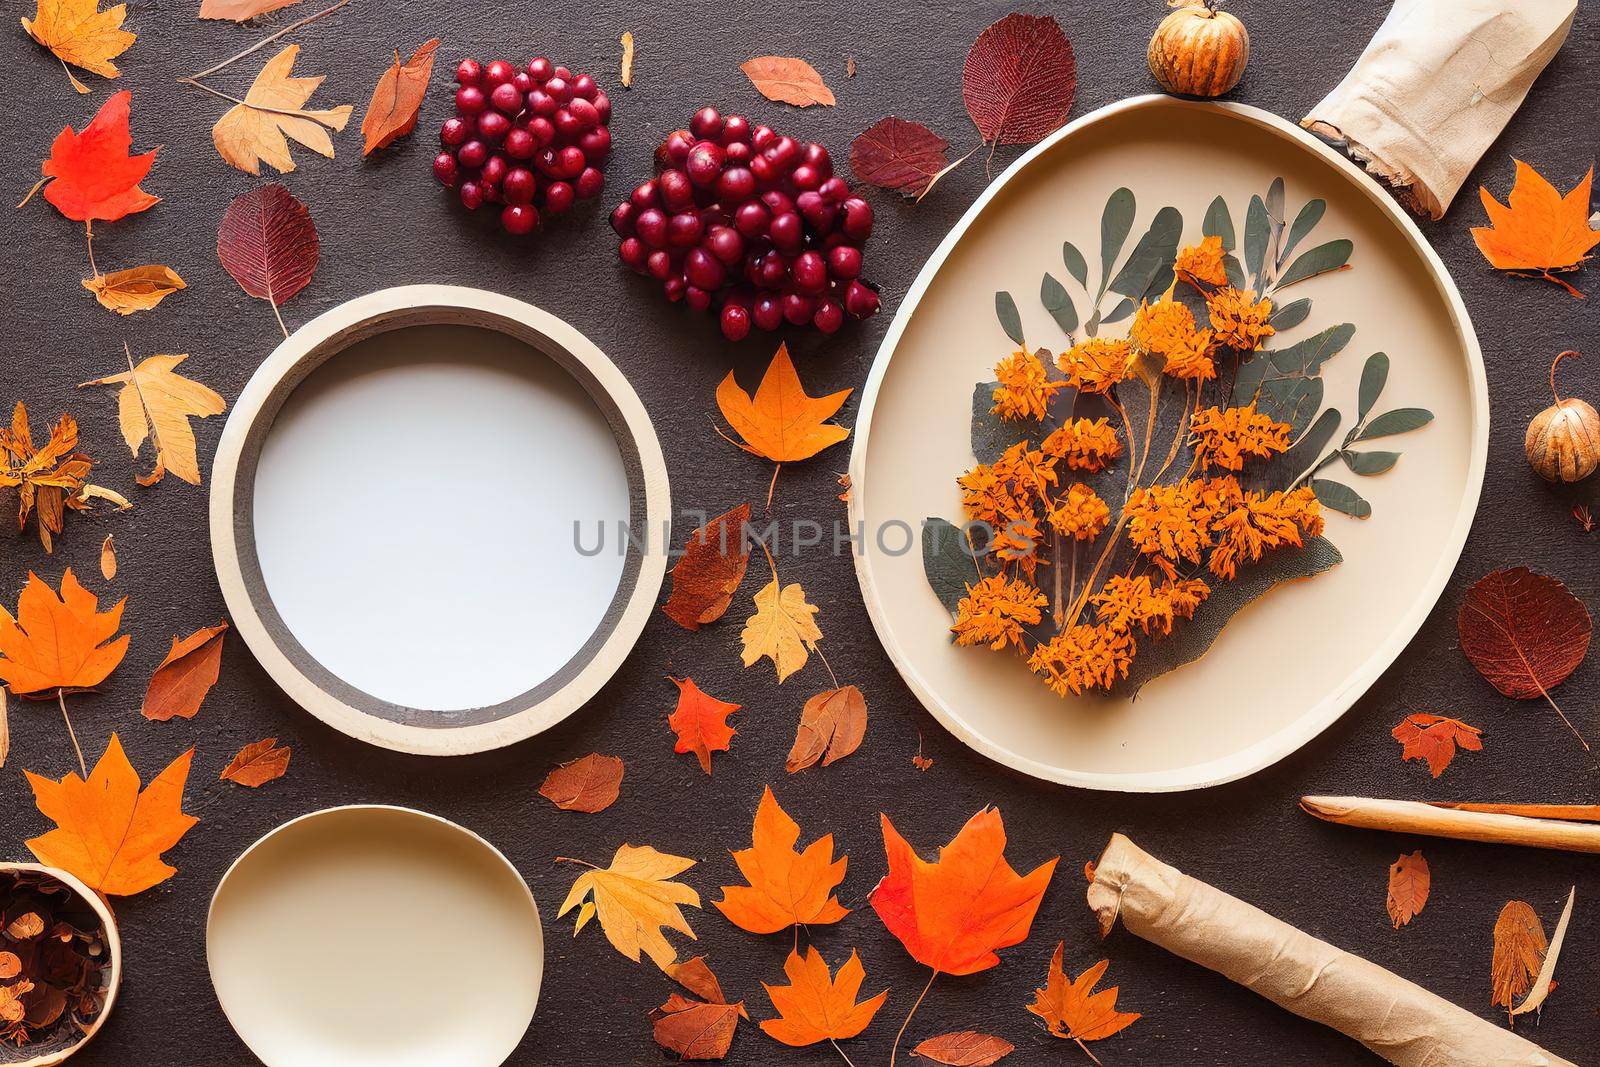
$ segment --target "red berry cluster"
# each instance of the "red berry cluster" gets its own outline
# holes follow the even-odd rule
[[[747,336],[752,324],[764,330],[810,323],[826,334],[838,330],[848,315],[865,319],[879,309],[878,292],[861,280],[862,244],[872,231],[873,209],[835,175],[829,151],[817,143],[802,143],[736,115],[725,118],[707,106],[694,115],[688,130],[675,131],[656,149],[657,177],[640,185],[611,215],[611,223],[621,238],[619,256],[630,269],[661,281],[666,298],[706,311],[718,302],[722,333],[735,342]]]
[[[525,235],[537,226],[541,212],[556,216],[571,208],[575,200],[594,198],[602,189],[604,163],[611,150],[610,101],[593,79],[539,56],[520,70],[506,60],[494,60],[485,67],[471,58],[457,65],[456,116],[444,122],[439,135],[444,148],[432,165],[439,182],[457,190],[462,205],[473,211],[487,203],[503,204],[499,222],[508,233]]]

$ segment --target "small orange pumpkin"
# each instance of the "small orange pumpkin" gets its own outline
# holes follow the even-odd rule
[[[1242,22],[1231,14],[1218,10],[1219,0],[1171,0],[1176,9],[1161,21],[1150,41],[1148,55],[1150,70],[1165,90],[1174,93],[1204,97],[1217,97],[1235,87],[1245,71],[1249,52],[1249,36]]]

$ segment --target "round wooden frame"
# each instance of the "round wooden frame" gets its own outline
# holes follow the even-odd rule
[[[664,458],[650,418],[628,380],[600,349],[569,324],[527,303],[486,291],[454,286],[416,285],[381,290],[331,309],[295,331],[259,367],[235,403],[219,443],[211,477],[209,518],[215,568],[233,626],[278,685],[308,712],[346,734],[388,749],[426,755],[463,755],[502,747],[532,736],[560,722],[591,698],[622,664],[647,621],[664,578],[670,534],[669,486]],[[541,684],[499,705],[457,712],[424,711],[380,700],[333,675],[304,648],[283,623],[265,587],[254,542],[253,501],[256,460],[278,411],[293,389],[322,364],[356,342],[397,328],[454,323],[497,330],[524,342],[556,362],[582,385],[609,423],[622,452],[630,494],[629,538],[622,579],[601,624],[569,662]]]
[[[1133,112],[1172,110],[1166,121],[1181,123],[1183,113],[1220,113],[1267,132],[1324,164],[1379,209],[1425,266],[1450,318],[1465,361],[1464,372],[1470,396],[1470,454],[1466,458],[1466,483],[1453,520],[1420,593],[1393,622],[1385,638],[1360,665],[1303,714],[1275,732],[1231,754],[1169,769],[1117,771],[1080,770],[1046,762],[1034,752],[1006,745],[987,735],[967,702],[953,700],[931,683],[890,621],[884,584],[874,572],[879,563],[870,544],[854,558],[866,608],[879,638],[906,684],[933,716],[963,743],[993,760],[1036,778],[1087,788],[1131,792],[1158,792],[1203,788],[1239,779],[1276,763],[1310,741],[1347,711],[1398,657],[1432,611],[1460,557],[1476,511],[1485,471],[1489,434],[1489,403],[1482,355],[1465,306],[1441,260],[1403,209],[1360,167],[1292,123],[1259,108],[1227,102],[1200,102],[1153,94],[1124,99],[1076,119],[1021,156],[988,186],[935,250],[904,297],[876,355],[862,393],[850,464],[849,523],[859,529],[875,491],[866,469],[875,409],[892,359],[929,289],[970,228],[1007,186],[1039,158],[1092,127]]]

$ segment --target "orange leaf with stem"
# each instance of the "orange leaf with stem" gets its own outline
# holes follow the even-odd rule
[[[1553,282],[1580,298],[1584,295],[1552,272],[1576,269],[1600,241],[1600,231],[1590,226],[1590,192],[1593,168],[1564,196],[1530,165],[1515,159],[1515,180],[1506,204],[1502,205],[1482,186],[1479,195],[1491,225],[1471,229],[1475,241],[1486,259],[1496,268]]]
[[[711,774],[711,752],[728,750],[736,730],[726,724],[727,716],[740,709],[741,705],[726,703],[706,694],[689,678],[669,678],[679,689],[679,700],[667,723],[678,736],[674,751],[680,753],[694,753],[706,774]]]
[[[1107,1038],[1127,1027],[1141,1017],[1139,1013],[1128,1013],[1115,1010],[1119,988],[1114,986],[1097,992],[1092,991],[1108,968],[1108,961],[1103,960],[1090,967],[1075,979],[1068,979],[1063,969],[1063,943],[1058,942],[1048,970],[1046,987],[1036,990],[1034,1001],[1027,1010],[1043,1019],[1052,1036],[1075,1041],[1096,1065],[1100,1062],[1087,1047],[1086,1042]]]
[[[1424,907],[1428,899],[1431,887],[1431,874],[1429,866],[1419,849],[1410,854],[1403,854],[1390,866],[1387,896],[1387,910],[1396,929],[1410,922]]]
[[[751,848],[733,852],[733,857],[748,886],[723,886],[724,898],[714,903],[731,922],[750,933],[771,934],[795,925],[835,924],[849,913],[832,893],[846,875],[847,856],[834,861],[832,834],[821,837],[800,853],[795,848],[800,832],[798,824],[781,808],[769,786],[765,788],[755,816]]]
[[[847,389],[819,397],[809,397],[801,384],[785,344],[780,344],[754,395],[740,388],[731,370],[719,385],[715,397],[724,417],[743,442],[731,442],[750,453],[781,464],[807,459],[848,437],[850,430],[829,421],[853,390]],[[769,487],[768,506],[770,510],[772,491]],[[773,470],[773,487],[779,471]]]
[[[856,1000],[865,977],[864,967],[854,949],[835,975],[830,975],[826,962],[814,946],[808,946],[806,956],[792,950],[783,967],[790,985],[778,986],[762,983],[778,1014],[778,1018],[760,1021],[760,1028],[770,1037],[791,1047],[804,1047],[824,1041],[834,1042],[855,1037],[865,1030],[886,999],[888,989],[865,1001]]]
[[[143,212],[160,200],[138,187],[153,165],[156,149],[137,155],[130,154],[132,141],[129,123],[131,95],[126,89],[109,97],[83,132],[76,132],[70,125],[62,129],[53,142],[49,158],[40,167],[48,183],[42,195],[67,218],[87,223],[97,220],[116,221],[132,213]]]

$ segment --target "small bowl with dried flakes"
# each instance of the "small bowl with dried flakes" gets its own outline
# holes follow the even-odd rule
[[[65,1062],[95,1036],[112,1010],[121,980],[121,945],[116,920],[106,903],[73,875],[56,868],[26,863],[0,863],[0,1064],[9,1067],[50,1067]]]

